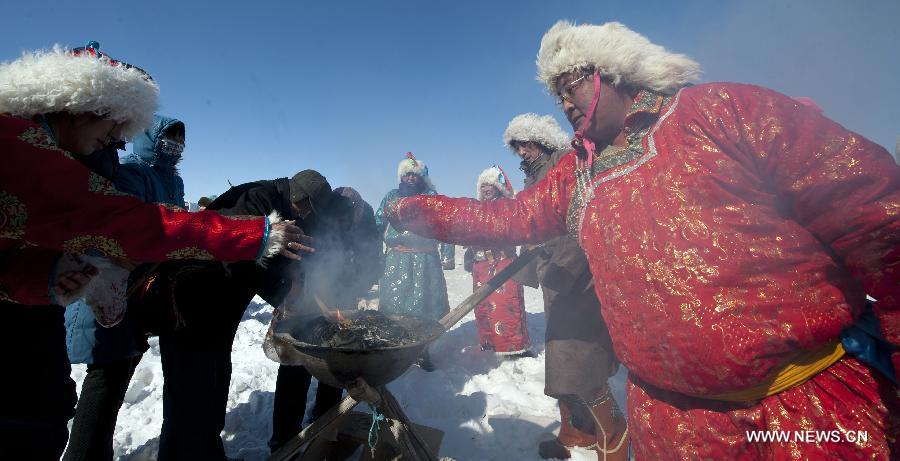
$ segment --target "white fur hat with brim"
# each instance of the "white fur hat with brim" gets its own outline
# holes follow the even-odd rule
[[[623,85],[638,89],[647,89],[666,94],[673,94],[680,88],[699,77],[700,65],[683,54],[672,53],[618,22],[611,22],[601,25],[585,24],[579,25],[566,21],[559,21],[544,34],[536,60],[538,73],[537,78],[554,93],[557,79],[563,74],[586,68],[593,68],[616,86]]]
[[[415,174],[421,177],[426,184],[429,190],[434,190],[434,187],[429,177],[428,168],[424,161],[416,159],[412,153],[410,152],[406,153],[407,158],[401,161],[398,166],[397,175],[398,183],[402,181],[403,176],[409,173]]]
[[[123,137],[129,139],[151,126],[158,102],[159,88],[146,73],[138,68],[111,59],[91,47],[75,52],[56,45],[51,51],[27,51],[18,59],[0,64],[0,112],[28,119],[40,114],[61,113],[77,114],[94,113],[123,124]]]
[[[512,186],[508,178],[502,168],[496,165],[494,165],[484,170],[479,176],[476,187],[476,196],[478,200],[482,200],[483,198],[481,190],[481,186],[485,184],[493,185],[501,194],[504,198],[513,198],[516,192]]]
[[[570,147],[570,136],[564,131],[553,117],[549,115],[540,116],[534,113],[524,113],[513,118],[505,131],[503,137],[504,144],[511,149],[516,149],[512,142],[536,142],[553,152]]]

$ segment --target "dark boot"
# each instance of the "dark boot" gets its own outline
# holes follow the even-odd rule
[[[571,458],[571,453],[569,449],[561,444],[558,438],[550,440],[541,441],[538,448],[539,456],[543,459],[567,459]]]
[[[515,360],[523,358],[533,358],[537,356],[535,352],[531,349],[527,349],[527,350],[513,354],[503,355],[501,357],[506,360]]]
[[[587,432],[580,430],[573,425],[572,418],[572,414],[568,406],[564,401],[560,401],[559,404],[561,419],[561,424],[559,434],[557,438],[561,444],[568,448],[575,447],[579,447],[591,449],[596,445],[596,435],[592,432]]]
[[[539,444],[539,455],[544,459],[567,459],[571,457],[570,449],[577,446],[583,448],[592,449],[596,447],[596,436],[591,432],[585,432],[575,427],[572,421],[572,413],[569,408],[569,406],[564,400],[559,400],[560,418],[560,430],[556,439],[544,441]],[[587,420],[585,426],[592,427],[592,423]]]

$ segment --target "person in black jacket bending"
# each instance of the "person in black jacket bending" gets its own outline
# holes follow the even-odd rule
[[[299,267],[302,284],[295,283],[292,292],[281,306],[273,321],[309,312],[320,313],[315,301],[316,296],[330,309],[339,309],[352,312],[356,310],[359,298],[363,297],[379,278],[383,269],[381,236],[376,227],[373,208],[351,187],[335,188],[330,206],[316,217],[305,230],[316,242],[316,253],[307,256]],[[273,432],[268,445],[274,453],[301,430],[307,403],[307,392],[311,383],[311,375],[304,366],[283,364],[279,368],[276,384],[273,417]],[[319,382],[310,420],[316,420],[340,401],[343,390]]]
[[[274,306],[279,306],[292,285],[293,262],[277,256],[264,269],[251,261],[225,265],[205,262],[190,263],[162,269],[157,277],[168,277],[172,282],[162,295],[171,297],[171,318],[165,320],[160,332],[161,359],[165,381],[163,395],[163,418],[158,457],[160,461],[183,460],[225,460],[224,447],[220,435],[224,425],[231,374],[231,351],[237,327],[246,308],[256,294]],[[293,220],[306,232],[317,215],[329,207],[333,192],[325,177],[313,170],[305,170],[292,177],[247,183],[233,187],[213,201],[207,208],[228,216],[242,215],[267,216],[274,212]]]

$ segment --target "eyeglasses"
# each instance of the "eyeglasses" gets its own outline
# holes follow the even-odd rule
[[[185,145],[172,140],[163,138],[159,142],[158,146],[159,152],[165,155],[172,156],[180,156],[184,149]]]
[[[561,105],[565,102],[572,102],[573,95],[575,88],[588,76],[585,74],[580,77],[568,83],[562,87],[556,96],[556,104]]]

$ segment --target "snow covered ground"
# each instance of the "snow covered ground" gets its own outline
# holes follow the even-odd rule
[[[438,369],[430,374],[414,366],[388,386],[412,421],[445,431],[440,454],[462,460],[538,460],[537,447],[539,441],[552,438],[559,426],[556,401],[543,394],[544,368],[544,333],[545,321],[540,291],[525,287],[528,328],[537,357],[509,361],[479,350],[473,314],[467,316],[432,345],[432,357]],[[224,435],[226,455],[252,461],[265,460],[269,453],[266,443],[271,433],[271,417],[277,365],[265,357],[261,346],[273,308],[257,297],[248,309],[238,329],[232,352],[233,370]],[[114,441],[116,457],[120,460],[155,460],[162,419],[162,398],[163,378],[157,341],[155,337],[135,373],[118,418]],[[462,269],[462,251],[458,251],[457,270],[445,271],[451,307],[457,305],[472,292],[471,276]],[[625,399],[625,371],[621,370],[612,380],[614,394],[623,410]],[[576,461],[596,461],[596,454],[576,450],[572,459]],[[74,365],[72,375],[80,388],[85,372],[84,365]],[[309,399],[314,396],[314,386],[310,387]]]

